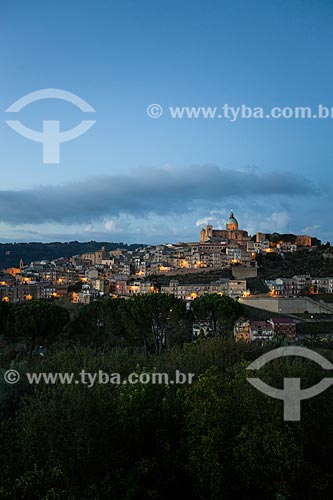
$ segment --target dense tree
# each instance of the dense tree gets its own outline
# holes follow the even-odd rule
[[[0,301],[0,335],[7,334],[7,323],[9,314],[13,306],[13,304],[4,301]]]
[[[213,332],[213,335],[222,336],[226,337],[229,333],[231,337],[233,325],[236,319],[240,317],[243,312],[243,308],[240,304],[229,297],[216,294],[208,294],[193,300],[193,309],[195,317],[200,320],[208,322]]]
[[[315,250],[304,250],[291,253],[287,253],[283,255],[273,253],[269,253],[264,255],[258,254],[257,258],[259,277],[266,279],[274,279],[280,277],[289,278],[297,274],[306,274],[310,272],[312,276],[321,277],[325,277],[333,275],[333,259],[325,259],[323,255],[324,249],[320,247]]]
[[[301,402],[301,422],[284,422],[283,403],[261,393],[248,383],[246,365],[271,348],[231,342],[223,333],[230,330],[228,320],[242,312],[237,303],[225,297],[210,296],[194,301],[194,315],[215,321],[218,337],[185,343],[181,333],[187,314],[184,303],[170,296],[152,293],[151,298],[139,296],[126,300],[104,299],[79,308],[76,316],[65,327],[68,337],[60,336],[57,343],[50,341],[47,356],[26,359],[7,357],[4,349],[0,355],[0,500],[107,500],[111,498],[133,500],[168,500],[173,497],[191,500],[292,500],[330,500],[333,486],[332,458],[333,454],[333,386],[314,398]],[[68,320],[68,313],[54,303],[37,303],[14,304],[2,308],[9,331],[18,336],[45,340],[58,334]],[[173,379],[176,370],[196,374],[192,384],[96,383],[89,387],[81,383],[29,384],[23,372],[70,373],[77,381],[82,368],[89,373],[119,373],[123,381],[131,373],[165,372]],[[260,369],[260,378],[271,386],[282,387],[284,377],[300,377],[303,387],[310,387],[323,378],[323,370],[318,364],[298,358],[286,358],[272,361]],[[4,373],[10,367],[21,372],[21,383],[13,385],[5,384]],[[163,350],[156,348],[155,335],[167,340]],[[327,348],[321,352],[328,360],[333,361],[332,350]],[[146,338],[148,356],[143,352],[143,334]],[[173,335],[183,340],[172,343]],[[129,345],[142,348],[128,350]]]
[[[25,338],[29,340],[30,345],[29,354],[31,356],[33,351],[36,346],[37,342],[43,342],[47,339],[50,339],[60,334],[69,320],[69,314],[66,309],[56,304],[49,301],[42,301],[40,300],[17,304],[10,309],[7,320],[7,330],[12,336]]]
[[[181,337],[185,335],[189,327],[186,317],[186,307],[184,301],[176,298],[172,295],[162,294],[151,294],[137,295],[126,301],[126,306],[124,309],[123,321],[129,338],[133,339],[134,342],[141,342],[143,349],[146,354],[153,344],[155,354],[159,354],[164,346],[166,347],[168,340],[176,332]],[[189,340],[189,333],[187,333],[188,338]]]

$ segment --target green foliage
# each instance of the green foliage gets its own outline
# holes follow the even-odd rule
[[[319,439],[316,443],[314,436],[318,438],[319,424],[313,429],[314,421],[328,422],[332,404],[327,408],[323,408],[324,400],[331,400],[333,390],[322,396],[315,411],[312,402],[303,402],[302,411],[306,415],[301,423],[291,424],[281,419],[282,405],[280,401],[265,397],[249,385],[246,380],[245,366],[241,363],[228,369],[222,374],[215,369],[210,369],[199,378],[195,385],[186,389],[186,429],[188,440],[189,466],[196,481],[196,488],[201,498],[218,499],[229,499],[305,498],[309,499],[318,498],[315,492],[321,490],[322,498],[329,498],[328,484],[331,484],[331,466],[327,467],[327,454],[333,452],[332,442],[328,443],[333,426],[325,427],[325,459],[319,451],[324,442]],[[261,378],[275,387],[281,386],[281,375],[295,377],[300,376],[305,386],[310,386],[317,382],[320,371],[301,361],[295,362],[275,361],[261,374]],[[322,470],[322,476],[318,478],[318,470]],[[306,469],[308,476],[303,476]]]
[[[83,282],[81,280],[67,287],[69,288],[67,289],[68,293],[76,292],[77,293],[81,291],[82,289]]]
[[[333,321],[310,321],[306,322],[301,322],[296,324],[297,334],[308,336],[315,335],[333,335]]]
[[[4,334],[5,333],[7,329],[7,325],[8,317],[13,306],[13,304],[7,302],[1,301],[0,304],[0,334]]]
[[[257,260],[259,267],[259,276],[264,279],[275,279],[280,277],[289,278],[297,274],[306,274],[310,271],[312,276],[317,277],[325,277],[333,275],[333,259],[325,259],[323,256],[323,249],[319,247],[317,250],[304,250],[291,253],[287,253],[283,256],[274,253],[270,253],[263,255],[258,255]]]
[[[172,295],[162,294],[142,294],[134,297],[126,301],[125,305],[123,321],[129,338],[131,337],[140,342],[141,339],[144,351],[146,354],[149,347],[153,344],[156,355],[161,352],[162,347],[165,347],[171,338],[176,336],[180,339],[187,337],[186,340],[190,339],[190,325],[186,325],[186,307],[184,301],[176,298]]]
[[[247,278],[247,288],[250,290],[251,294],[257,294],[270,292],[268,287],[263,280],[257,277]]]
[[[220,339],[212,339],[202,343],[189,344],[184,348],[175,347],[159,356],[145,359],[141,354],[130,355],[123,351],[96,353],[92,348],[80,346],[71,349],[53,346],[45,359],[26,361],[29,366],[12,365],[21,370],[78,372],[84,367],[89,373],[99,370],[122,373],[159,371],[172,373],[177,369],[196,373],[194,384],[185,386],[143,384],[127,385],[96,384],[89,388],[81,384],[22,386],[20,396],[4,414],[0,433],[0,465],[2,472],[0,480],[0,497],[9,500],[106,500],[110,498],[141,499],[166,499],[173,498],[219,500],[252,500],[281,499],[310,500],[314,498],[329,499],[332,485],[333,426],[331,422],[333,408],[332,389],[327,390],[313,400],[302,401],[302,421],[295,423],[283,422],[281,402],[267,397],[253,388],[246,380],[246,364],[264,351],[257,347],[231,344]],[[300,360],[276,360],[261,369],[260,377],[272,386],[281,387],[283,376],[301,377],[304,386],[311,386],[323,377],[319,366]],[[331,352],[325,350],[325,356],[332,360]]]
[[[81,309],[78,316],[68,328],[68,337],[78,339],[82,342],[108,347],[126,347],[142,349],[145,354],[152,352],[159,354],[168,344],[181,343],[191,338],[191,319],[186,313],[185,303],[171,295],[161,294],[144,294],[134,296],[128,299],[114,299],[108,298],[93,302]]]
[[[121,321],[125,303],[125,299],[116,299],[106,298],[98,301],[94,301],[87,305],[80,308],[78,314],[67,328],[67,336],[71,339],[85,343],[98,345],[111,346],[116,346],[121,345],[125,333],[123,325]]]
[[[242,316],[243,312],[243,307],[236,301],[226,296],[221,296],[218,294],[208,294],[193,300],[193,310],[196,318],[202,321],[207,321],[212,329],[214,335],[227,337],[225,336],[233,337],[232,331],[235,320]]]
[[[217,337],[188,343],[193,313],[186,310],[184,302],[161,293],[123,299],[103,299],[81,307],[70,317],[66,309],[52,302],[29,302],[0,308],[12,339],[24,335],[29,339],[48,341],[48,350],[45,357],[11,359],[0,352],[0,500],[167,500],[171,498],[189,500],[297,500],[330,499],[333,486],[333,396],[333,387],[314,398],[301,403],[301,422],[283,422],[283,402],[265,396],[248,383],[246,365],[271,348],[233,342],[230,333],[233,320],[243,313],[243,308],[230,298],[217,295],[207,295],[192,302],[195,317],[215,324]],[[24,372],[47,373],[72,373],[77,381],[82,369],[90,373],[119,373],[122,378],[132,373],[166,372],[173,379],[176,370],[196,374],[191,385],[160,384],[95,384],[90,387],[82,384],[28,384]],[[323,370],[316,364],[297,357],[272,361],[260,369],[260,379],[273,386],[282,387],[284,377],[300,377],[303,387],[309,387],[323,379]],[[14,385],[5,384],[3,374],[9,367],[21,373],[21,382]],[[321,353],[332,362],[333,352],[326,348]],[[163,349],[159,349],[159,338],[163,339]]]
[[[43,498],[47,491],[60,489],[58,477],[54,477],[54,471],[60,471],[62,489],[66,484],[67,490],[75,498],[159,498],[159,492],[175,494],[179,487],[177,482],[179,446],[182,429],[179,425],[181,419],[180,408],[176,391],[166,385],[137,384],[120,386],[98,385],[91,388],[73,385],[38,388],[17,415],[17,446],[20,451],[19,458],[20,480],[15,483],[13,490],[17,498],[29,498],[33,492],[35,499]],[[87,369],[92,369],[96,363],[94,353],[85,350],[85,361]],[[84,496],[88,490],[96,491],[97,497]],[[45,483],[41,484],[39,475],[34,471],[40,471]],[[47,370],[48,364],[46,360],[43,369]],[[106,362],[110,372],[112,367]]]
[[[67,310],[56,304],[49,301],[34,301],[17,304],[10,308],[8,316],[6,329],[11,337],[19,337],[27,338],[30,342],[30,355],[38,342],[58,336],[69,321],[69,314]]]

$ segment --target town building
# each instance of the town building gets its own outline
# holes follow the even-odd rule
[[[283,337],[288,338],[294,341],[296,338],[296,324],[294,320],[290,318],[273,318],[269,320],[268,321],[268,322],[272,327],[274,331],[274,335],[277,337]]]
[[[221,243],[227,245],[230,243],[234,242],[240,245],[246,245],[250,238],[247,231],[240,230],[238,226],[238,222],[233,213],[231,210],[230,216],[226,224],[225,229],[213,229],[213,225],[208,225],[200,231],[200,243]]]
[[[272,318],[266,321],[258,320],[252,320],[241,318],[234,323],[234,337],[236,342],[256,343],[262,345],[267,342],[275,340],[282,337],[293,342],[296,340],[296,324],[291,318]]]

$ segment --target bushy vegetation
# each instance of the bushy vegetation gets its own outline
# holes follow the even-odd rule
[[[258,294],[265,293],[269,292],[269,289],[265,282],[261,279],[257,277],[253,277],[251,278],[247,278],[247,288],[250,290],[251,294]]]
[[[174,499],[205,500],[236,499],[245,500],[330,499],[333,486],[333,458],[332,387],[313,399],[302,402],[302,422],[284,422],[282,402],[266,397],[247,382],[246,366],[269,348],[233,343],[231,328],[234,319],[245,311],[228,297],[210,296],[194,301],[193,310],[188,312],[183,302],[170,296],[153,294],[129,299],[102,300],[68,310],[55,303],[38,302],[19,305],[1,304],[0,317],[4,340],[0,353],[0,499],[13,500],[164,500]],[[141,373],[164,372],[173,377],[176,370],[195,374],[193,384],[95,384],[90,387],[82,384],[28,385],[25,372],[47,373],[64,372],[78,375],[83,368],[87,372],[119,373],[123,378],[134,372]],[[271,385],[282,387],[284,376],[301,377],[303,386],[311,386],[323,377],[322,369],[314,363],[291,358],[271,362],[261,369],[260,377]],[[211,322],[217,337],[191,340],[191,324],[193,317]],[[14,385],[5,384],[3,374],[9,367],[21,373],[21,382]],[[45,356],[39,356],[30,343],[32,338],[48,346]],[[322,353],[332,361],[333,353],[326,348]],[[27,341],[26,349],[17,350],[18,343]],[[44,328],[47,316],[51,323]]]
[[[274,253],[270,253],[262,255],[258,255],[257,260],[259,268],[258,272],[260,277],[266,279],[275,279],[280,277],[289,278],[297,274],[307,274],[310,272],[312,277],[322,277],[333,276],[333,259],[325,259],[323,256],[323,252],[327,248],[321,247],[316,250],[308,251],[310,250],[299,251],[292,253],[287,253],[283,256]]]
[[[195,300],[191,309],[187,309],[185,301],[166,294],[154,293],[133,296],[127,299],[119,298],[104,298],[84,306],[63,302],[55,302],[40,300],[16,304],[0,302],[0,323],[1,333],[8,345],[19,342],[27,343],[30,356],[37,344],[49,343],[59,339],[65,340],[72,345],[76,343],[97,346],[101,349],[124,348],[141,351],[145,354],[159,354],[169,346],[180,345],[192,339],[192,325],[194,320],[202,320],[210,324],[213,335],[231,339],[233,335],[233,325],[235,320],[243,314],[244,308],[229,297],[213,294],[209,294]]]
[[[333,321],[309,321],[307,322],[303,322],[297,323],[297,333],[303,335],[307,336],[316,335],[333,335]]]

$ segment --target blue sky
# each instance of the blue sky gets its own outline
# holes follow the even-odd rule
[[[333,242],[332,203],[333,120],[246,120],[172,119],[166,112],[169,106],[260,106],[266,109],[276,106],[333,106],[333,3],[327,0],[271,0],[209,0],[204,2],[196,0],[86,1],[78,0],[50,2],[35,0],[31,2],[2,0],[0,10],[0,163],[2,169],[0,199],[0,241],[100,240],[151,243],[197,239],[201,225],[207,222],[222,226],[230,209],[234,210],[241,227],[250,231],[270,231],[309,233]],[[58,88],[77,94],[95,109],[96,125],[80,138],[61,145],[61,162],[54,165],[42,164],[42,145],[25,139],[7,126],[7,107],[26,94],[44,88]],[[59,119],[63,130],[70,129],[88,117],[70,103],[46,99],[29,105],[15,117],[31,128],[41,131],[43,119]],[[150,119],[145,110],[150,103],[159,103],[166,111],[160,119]]]

